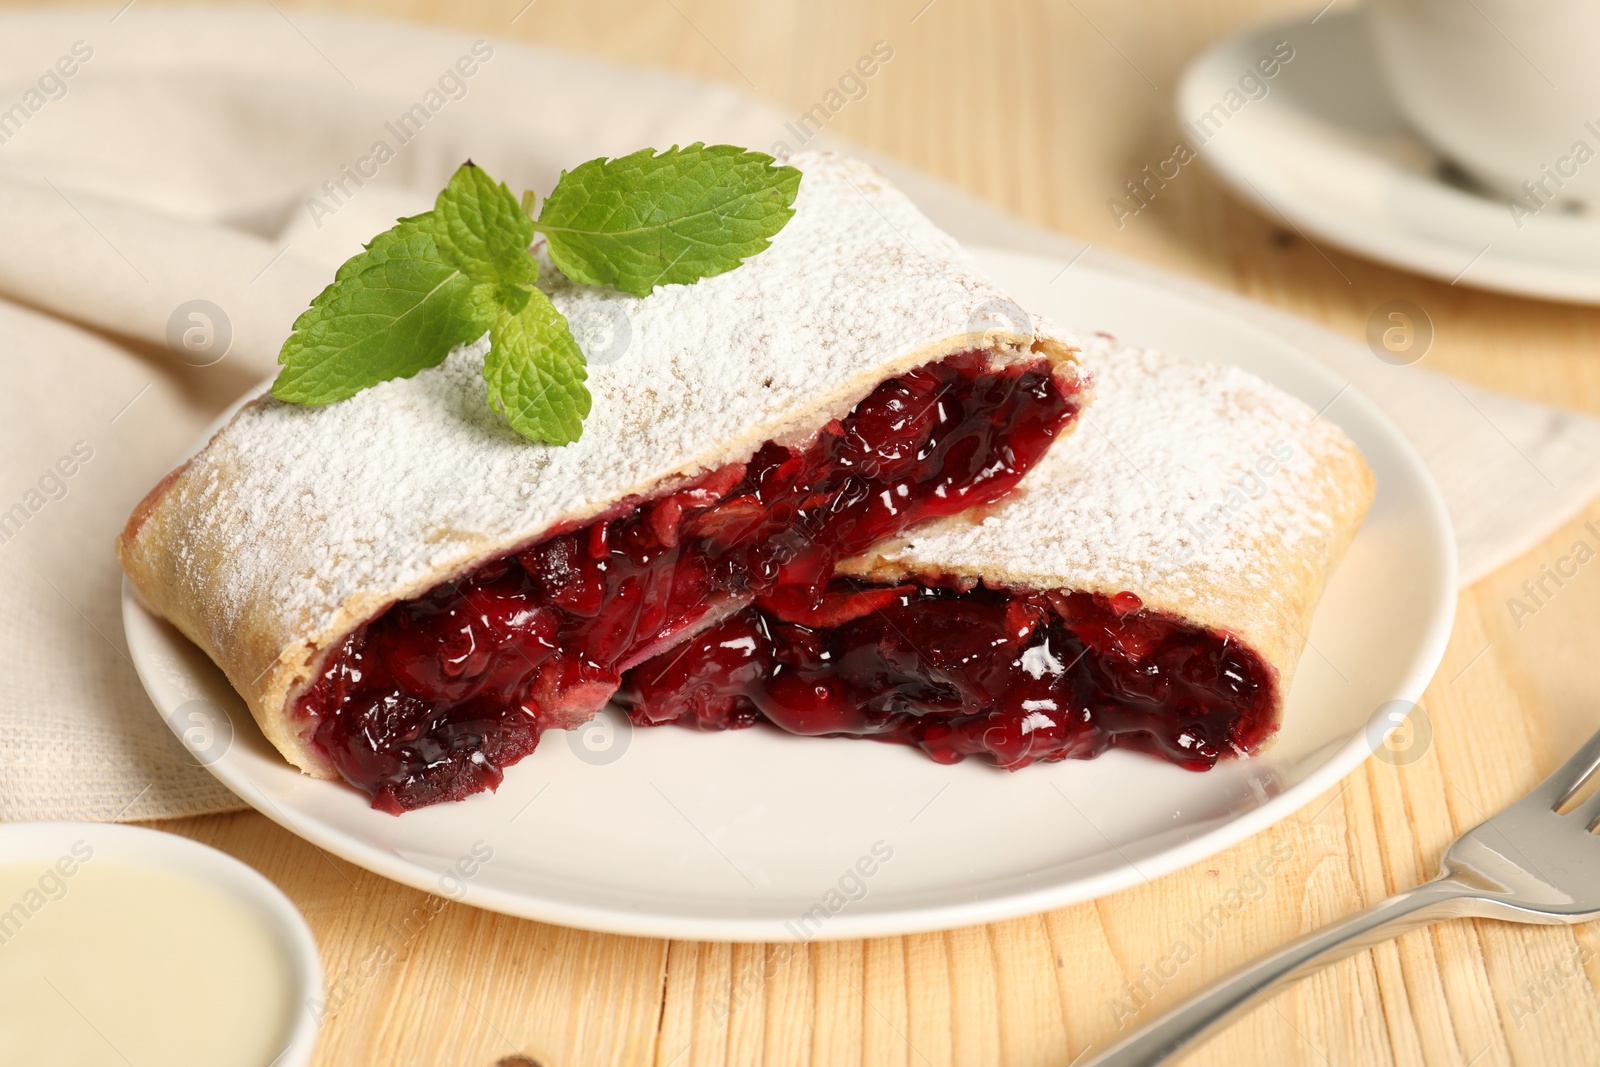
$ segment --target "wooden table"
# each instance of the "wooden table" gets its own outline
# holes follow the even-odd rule
[[[284,887],[311,920],[331,978],[350,990],[322,1033],[318,1065],[819,1064],[1065,1064],[1117,1034],[1119,1013],[1141,1019],[1248,958],[1429,875],[1448,839],[1517,796],[1600,723],[1600,704],[1588,677],[1600,631],[1600,568],[1587,569],[1519,627],[1506,600],[1587,533],[1580,518],[1461,597],[1452,643],[1424,704],[1434,737],[1423,759],[1400,767],[1373,760],[1298,816],[1196,867],[1089,904],[986,927],[863,942],[813,944],[777,965],[773,946],[679,943],[597,935],[521,921],[449,903],[435,913],[426,897],[323,854],[253,812],[165,824],[244,858]],[[800,115],[879,39],[893,43],[894,60],[829,128],[932,171],[1037,222],[1277,304],[1357,337],[1379,303],[1405,297],[1428,310],[1438,335],[1427,364],[1494,388],[1600,413],[1600,312],[1451,288],[1315,245],[1235,201],[1201,168],[1190,168],[1120,230],[1105,204],[1143,164],[1165,158],[1177,134],[1168,106],[1182,65],[1209,42],[1259,20],[1322,6],[1258,0],[762,0],[493,0],[372,0],[349,4],[745,83]],[[1454,921],[1344,961],[1266,1002],[1200,1052],[1196,1064],[1600,1064],[1600,932]],[[1243,909],[1170,978],[1146,979],[1153,1006],[1124,986],[1160,969],[1190,918],[1283,842],[1294,849],[1264,898]]]

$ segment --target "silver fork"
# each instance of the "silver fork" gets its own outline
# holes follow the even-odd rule
[[[1538,924],[1575,924],[1600,918],[1600,840],[1592,832],[1600,820],[1600,792],[1563,814],[1556,812],[1600,765],[1600,736],[1598,732],[1568,761],[1520,801],[1459,837],[1445,852],[1440,876],[1297,940],[1232,973],[1080,1067],[1149,1067],[1188,1052],[1196,1042],[1273,990],[1304,977],[1330,963],[1415,928],[1450,918],[1479,917]]]

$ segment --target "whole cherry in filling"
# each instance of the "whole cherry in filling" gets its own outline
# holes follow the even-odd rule
[[[755,605],[690,639],[686,647],[629,671],[619,698],[640,725],[674,723],[704,729],[740,728],[765,720],[796,734],[856,736],[914,745],[942,764],[980,754],[1011,770],[1039,761],[1094,757],[1113,745],[1150,752],[1192,770],[1207,770],[1220,758],[1252,752],[1272,733],[1276,680],[1273,668],[1229,636],[1143,609],[1138,596],[1007,592],[979,586],[965,590],[915,585],[884,588],[837,578],[829,592],[836,608],[830,625],[806,624]]]
[[[313,742],[347,780],[371,794],[375,807],[395,813],[498,786],[505,767],[533,751],[542,729],[569,727],[587,719],[620,686],[622,673],[671,644],[708,616],[752,601],[783,618],[827,625],[850,599],[829,588],[837,562],[919,521],[995,501],[1013,488],[1078,411],[1074,385],[1053,374],[1045,359],[995,369],[977,352],[961,354],[887,381],[803,447],[765,443],[747,463],[728,466],[660,498],[632,502],[580,528],[564,531],[384,612],[335,649],[295,706]]]

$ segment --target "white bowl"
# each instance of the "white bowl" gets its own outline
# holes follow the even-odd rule
[[[34,862],[49,865],[79,842],[88,842],[96,859],[108,858],[181,877],[211,887],[244,904],[256,913],[286,955],[289,1003],[294,1006],[293,1022],[279,1050],[264,1050],[263,1063],[275,1067],[301,1067],[310,1062],[319,1028],[312,1003],[323,994],[323,973],[316,942],[301,913],[280,889],[252,867],[216,849],[178,835],[128,825],[75,822],[26,822],[0,824],[0,858],[9,864]]]

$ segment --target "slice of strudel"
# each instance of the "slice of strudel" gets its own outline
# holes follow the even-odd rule
[[[736,270],[689,285],[666,285],[644,298],[557,281],[542,284],[569,322],[608,322],[610,362],[589,353],[593,408],[580,441],[560,448],[519,438],[487,406],[482,372],[487,340],[457,348],[441,365],[317,409],[257,398],[136,508],[117,546],[124,569],[147,602],[209,654],[243,696],[268,739],[303,772],[353,783],[391,813],[496,787],[506,767],[534,750],[541,730],[581,724],[613,695],[624,671],[754,602],[795,618],[828,610],[836,563],[920,521],[991,502],[1006,494],[1070,425],[1084,399],[1070,335],[1021,313],[960,248],[865,164],[811,153],[789,160],[803,172],[793,218],[765,251]]]
[[[636,722],[723,729],[767,721],[798,734],[859,736],[916,745],[940,763],[980,754],[1014,770],[1035,761],[1093,757],[1113,746],[1149,752],[1197,771],[1255,751],[1275,733],[1317,601],[1371,503],[1375,481],[1354,444],[1330,421],[1247,372],[1119,347],[1102,336],[1085,344],[1084,364],[1096,383],[1095,399],[1071,445],[1050,452],[1010,498],[992,507],[924,524],[842,563],[825,599],[832,606],[826,619],[759,603],[695,636],[680,650],[631,670],[620,697]]]

